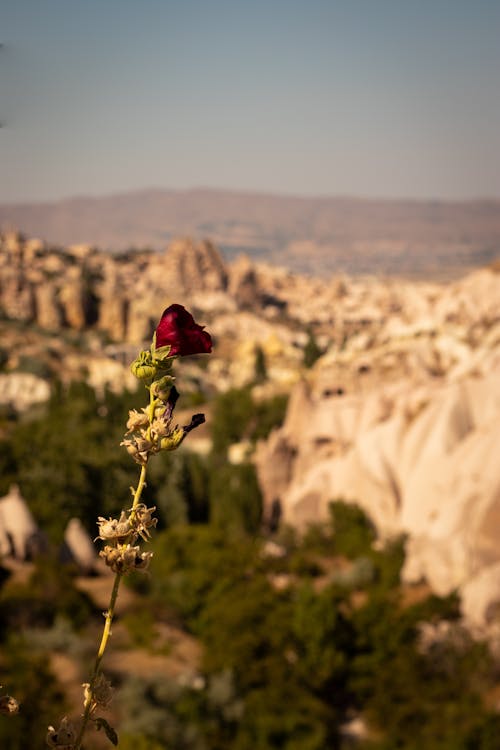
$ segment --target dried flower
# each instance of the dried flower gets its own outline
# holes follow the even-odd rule
[[[97,538],[108,541],[112,541],[116,543],[124,543],[132,532],[132,526],[126,512],[122,511],[119,519],[115,519],[111,518],[107,519],[100,517],[98,519],[99,534]]]
[[[153,440],[164,437],[168,435],[170,430],[170,421],[167,416],[165,410],[162,411],[164,412],[160,412],[160,416],[155,418],[151,423],[150,431],[150,435]]]
[[[16,715],[19,711],[19,704],[17,700],[11,696],[7,695],[2,695],[0,698],[0,714],[9,715]]]
[[[127,427],[127,434],[131,433],[143,427],[147,427],[149,423],[149,418],[147,414],[147,409],[142,409],[142,411],[132,410],[129,411],[129,418],[126,425]]]
[[[150,454],[158,450],[152,442],[141,434],[135,435],[130,439],[126,439],[119,444],[124,446],[128,452],[137,463],[141,465],[146,465]]]
[[[169,346],[168,356],[184,356],[201,353],[210,353],[212,349],[211,335],[195,322],[193,317],[181,304],[174,304],[166,308],[155,331],[155,347],[159,348]]]
[[[183,430],[186,435],[188,433],[205,422],[205,415],[202,413],[198,413],[193,415],[189,424],[183,426]]]
[[[100,672],[95,681],[91,692],[89,683],[83,683],[84,693],[84,705],[87,705],[88,701],[91,701],[93,708],[98,706],[105,708],[109,705],[112,699],[114,690],[109,680]]]
[[[145,504],[141,503],[136,506],[135,510],[131,509],[131,516],[134,529],[137,534],[145,541],[152,537],[148,529],[156,527],[157,519],[152,515],[156,508],[155,506],[148,508]]]
[[[121,547],[112,547],[107,544],[99,554],[104,560],[106,564],[116,573],[125,574],[137,570],[145,570],[148,566],[153,553],[151,552],[141,552],[140,547],[128,545]]]
[[[72,750],[76,740],[76,730],[74,724],[65,716],[61,721],[57,731],[51,726],[48,727],[48,732],[46,736],[46,741],[49,747],[59,748],[59,750]]]

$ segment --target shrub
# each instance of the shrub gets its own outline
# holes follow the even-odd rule
[[[48,557],[39,557],[36,562],[34,570],[26,584],[8,582],[0,593],[0,609],[2,626],[13,632],[26,628],[51,627],[58,615],[69,618],[76,628],[81,628],[86,624],[93,609],[88,597],[74,587],[69,569]]]
[[[376,537],[374,526],[362,509],[356,505],[339,501],[335,501],[330,504],[331,522],[335,552],[349,558],[353,558],[364,555],[371,547]]]
[[[251,534],[257,533],[260,527],[262,514],[262,498],[256,474],[255,467],[251,464],[246,463],[236,465],[226,464],[210,474],[210,515],[212,523],[230,533],[236,533],[241,530]]]
[[[65,712],[65,700],[56,680],[50,670],[47,657],[32,649],[31,644],[19,636],[11,636],[5,646],[2,655],[0,668],[2,684],[20,703],[19,714],[10,718],[4,716],[0,716],[0,747],[4,750],[39,750],[55,711]]]

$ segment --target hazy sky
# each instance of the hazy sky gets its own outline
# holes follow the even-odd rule
[[[154,186],[176,188],[204,186],[305,194],[451,198],[500,196],[500,0],[127,0],[0,0],[0,175],[0,201],[43,200],[83,194],[104,194]]]

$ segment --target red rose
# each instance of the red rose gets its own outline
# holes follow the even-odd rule
[[[210,353],[212,349],[212,343],[210,334],[204,330],[203,326],[198,325],[191,314],[181,304],[172,304],[163,313],[156,329],[156,348],[170,345],[170,356],[183,356],[201,353]]]

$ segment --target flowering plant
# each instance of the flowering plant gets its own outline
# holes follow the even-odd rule
[[[49,746],[61,750],[81,750],[84,736],[91,721],[97,729],[103,729],[111,742],[117,746],[118,740],[116,732],[102,716],[97,716],[98,711],[107,707],[112,697],[113,688],[100,669],[110,634],[121,580],[123,576],[133,571],[147,569],[153,553],[141,550],[141,542],[148,542],[157,521],[154,515],[155,507],[148,508],[141,500],[146,481],[148,461],[158,452],[176,450],[190,431],[205,421],[204,414],[195,414],[187,425],[181,426],[174,422],[174,410],[179,395],[174,383],[172,368],[174,358],[212,352],[211,335],[194,321],[193,317],[182,305],[173,304],[164,311],[154,333],[150,350],[141,351],[130,367],[135,376],[144,383],[149,393],[149,404],[140,410],[130,410],[124,439],[121,444],[141,468],[137,486],[132,489],[132,505],[121,511],[119,518],[97,518],[99,534],[96,538],[105,543],[99,554],[115,576],[100,643],[89,682],[84,683],[84,712],[80,723],[74,723],[64,716],[58,728],[49,727],[46,739]]]
[[[155,347],[160,348],[170,346],[169,356],[183,356],[204,353],[210,353],[212,349],[212,343],[210,335],[203,327],[195,323],[192,315],[181,304],[172,304],[163,313],[155,333]]]

